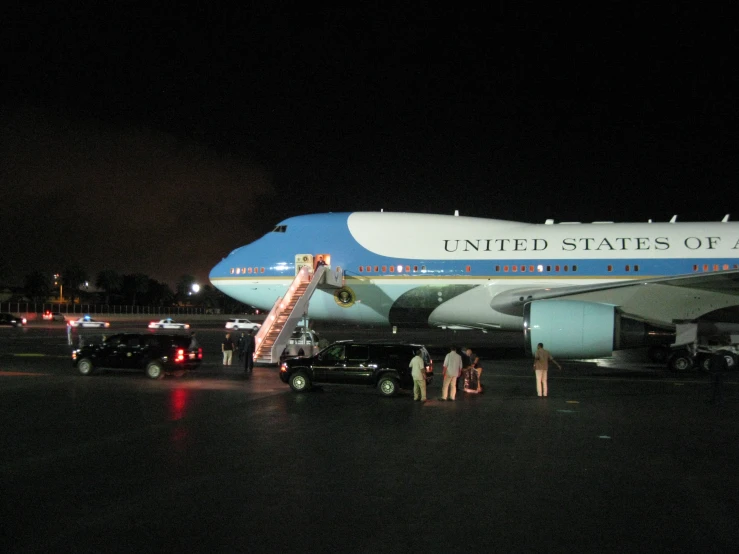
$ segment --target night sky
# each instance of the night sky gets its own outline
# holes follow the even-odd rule
[[[33,270],[58,271],[76,262],[93,276],[102,269],[144,273],[172,284],[183,273],[205,280],[211,267],[234,248],[256,239],[285,217],[312,212],[374,210],[444,213],[527,221],[662,220],[716,220],[733,211],[739,179],[739,80],[737,10],[732,4],[662,3],[597,2],[585,10],[531,2],[494,2],[485,8],[435,7],[421,3],[359,4],[282,8],[280,3],[203,4],[199,9],[176,7],[176,2],[116,2],[18,3],[0,18],[5,74],[0,95],[0,230],[2,253],[16,283]]]

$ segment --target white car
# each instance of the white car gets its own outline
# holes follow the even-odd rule
[[[158,321],[153,321],[149,323],[148,328],[155,329],[190,329],[190,324],[176,322],[171,318],[166,318]]]
[[[71,320],[68,324],[72,327],[83,327],[106,328],[110,326],[109,322],[100,321],[92,319],[90,316],[85,316],[75,320]]]
[[[249,321],[248,319],[229,319],[224,327],[227,329],[237,330],[241,329],[250,330],[258,330],[261,326],[261,324]]]

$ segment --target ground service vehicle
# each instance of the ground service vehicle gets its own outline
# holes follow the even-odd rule
[[[316,332],[299,326],[293,333],[286,347],[282,357],[285,358],[300,356],[313,356],[319,352],[319,338]]]
[[[294,392],[303,392],[309,390],[314,383],[345,384],[376,386],[383,396],[394,396],[400,388],[413,389],[413,381],[409,364],[416,351],[420,349],[426,365],[426,379],[427,385],[433,381],[433,370],[431,358],[424,345],[392,343],[372,343],[352,341],[341,341],[331,345],[314,356],[285,359],[280,366],[280,378],[284,383],[288,383]]]
[[[200,366],[202,359],[202,347],[195,350],[189,349],[191,339],[188,335],[122,333],[110,336],[101,343],[84,345],[72,353],[72,363],[82,375],[90,375],[99,369],[136,369],[145,371],[147,376],[152,379],[162,379],[166,373],[170,373],[196,369]]]
[[[694,368],[707,371],[711,370],[711,360],[714,354],[720,354],[725,357],[727,369],[732,370],[739,368],[739,334],[733,334],[717,329],[715,324],[694,322],[676,323],[676,336],[675,343],[671,345],[672,349],[668,361],[669,369],[676,372],[688,371]]]

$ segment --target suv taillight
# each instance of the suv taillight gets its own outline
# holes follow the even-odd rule
[[[183,349],[177,349],[175,358],[174,362],[183,362],[185,359],[185,350]]]
[[[198,348],[197,355],[198,359],[202,360],[203,356],[203,353],[202,348]]]

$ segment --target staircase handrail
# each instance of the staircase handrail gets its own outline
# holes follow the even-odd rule
[[[300,283],[307,281],[309,282],[308,288],[296,303],[291,313],[288,317],[282,329],[276,338],[271,351],[271,361],[279,360],[282,351],[286,347],[290,337],[299,319],[303,317],[310,299],[314,290],[321,281],[322,276],[328,268],[325,266],[318,266],[314,272],[308,271],[304,272],[307,278],[300,279]],[[288,303],[292,296],[290,293],[290,299],[286,293],[286,300],[284,304]],[[292,286],[290,292],[294,292]],[[296,289],[298,284],[294,283]],[[306,269],[304,267],[301,272]],[[282,309],[285,309],[283,304]]]
[[[259,345],[267,336],[279,317],[285,310],[298,286],[306,282],[311,283],[316,277],[320,277],[325,270],[325,266],[319,266],[314,274],[310,266],[303,266],[299,271],[288,290],[283,297],[278,298],[269,314],[257,335],[256,342],[256,351],[260,351]],[[289,323],[294,322],[296,318],[293,314],[300,313],[302,318],[302,312],[298,310],[303,309],[310,295],[303,295],[297,302],[277,336],[270,351],[269,357],[270,363],[279,358],[281,351],[287,344],[289,337],[285,340],[286,329],[289,328],[290,337],[295,325],[289,327]]]
[[[259,346],[261,342],[267,335],[276,321],[277,317],[282,310],[280,307],[283,297],[278,297],[268,315],[264,320],[255,337],[255,351],[259,351]]]

